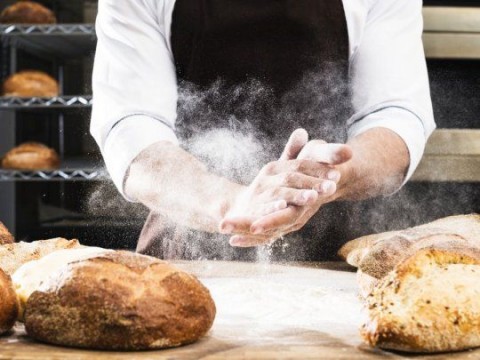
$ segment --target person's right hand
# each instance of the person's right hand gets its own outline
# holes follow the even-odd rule
[[[308,143],[308,135],[305,130],[297,130],[292,135],[279,161],[275,161],[266,165],[252,183],[244,191],[239,194],[225,216],[220,226],[220,231],[225,234],[231,234],[247,236],[253,244],[268,243],[283,235],[281,234],[256,235],[251,233],[251,225],[260,218],[291,206],[298,207],[307,207],[318,203],[321,198],[326,199],[335,193],[340,174],[332,166],[348,161],[350,154],[348,147],[344,145],[322,143],[323,149],[321,157],[314,156],[312,151],[316,146],[315,142]],[[293,223],[297,219],[292,219]]]

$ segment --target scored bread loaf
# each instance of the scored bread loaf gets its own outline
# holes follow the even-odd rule
[[[471,214],[444,218],[430,223],[405,230],[385,233],[363,237],[346,244],[338,253],[350,264],[357,267],[368,275],[380,279],[390,272],[399,263],[421,249],[430,248],[440,248],[453,251],[469,249],[475,254],[480,248],[480,214]]]
[[[434,249],[424,249],[399,264],[396,269],[379,281],[365,301],[369,319],[361,329],[362,336],[369,345],[386,349],[413,352],[442,352],[463,350],[480,346],[480,257],[470,254]]]
[[[27,142],[29,143],[24,143],[12,149],[6,154],[2,160],[2,167],[6,169],[35,170],[51,170],[59,168],[60,161],[59,157],[55,150],[48,147],[42,144],[33,142]]]
[[[11,275],[24,264],[33,260],[37,260],[55,251],[63,249],[84,248],[77,240],[69,240],[62,238],[57,238],[53,239],[36,241],[31,243],[23,242],[1,245],[0,248],[0,267],[6,274]]]
[[[13,279],[24,314],[25,327],[28,335],[43,342],[73,347],[110,350],[143,350],[173,347],[191,343],[205,335],[212,325],[215,315],[215,305],[208,290],[194,277],[158,259],[128,252],[90,248],[57,251],[41,259],[26,264],[15,272]]]
[[[0,224],[0,245],[13,243],[15,240],[13,236],[1,221]]]
[[[10,276],[0,269],[0,335],[5,333],[12,329],[17,319],[18,313],[18,307],[16,294],[11,280]]]
[[[53,12],[39,3],[31,1],[18,1],[18,2],[8,7],[1,12],[0,17],[0,23],[19,24],[52,24],[56,23],[56,18]]]

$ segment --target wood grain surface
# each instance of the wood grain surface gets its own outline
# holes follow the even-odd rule
[[[342,263],[321,263],[277,265],[222,262],[181,262],[178,266],[197,275],[211,291],[217,305],[217,317],[213,328],[207,337],[193,345],[161,351],[123,353],[91,351],[59,347],[35,342],[26,335],[21,324],[17,325],[14,332],[0,338],[0,359],[46,360],[75,359],[81,360],[94,359],[128,359],[132,360],[165,359],[352,359],[399,359],[403,358],[426,359],[480,359],[480,351],[470,351],[461,353],[414,356],[380,351],[363,345],[358,333],[358,326],[361,319],[361,303],[358,297],[354,272]]]

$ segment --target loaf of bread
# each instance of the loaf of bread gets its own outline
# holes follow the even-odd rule
[[[445,250],[426,249],[419,251],[398,265],[395,270],[379,281],[366,300],[368,319],[361,331],[363,337],[370,345],[386,349],[421,353],[455,351],[480,347],[480,256]]]
[[[53,12],[39,3],[28,1],[18,1],[18,2],[8,7],[1,12],[0,17],[0,23],[11,24],[53,24],[57,22],[56,18]]]
[[[4,272],[0,268],[0,335],[12,329],[17,319],[18,313],[17,297],[10,277]]]
[[[57,81],[46,73],[39,71],[25,70],[12,75],[5,80],[3,84],[3,96],[20,97],[55,97],[59,95],[59,86]]]
[[[393,270],[395,266],[421,249],[432,248],[451,250],[458,250],[476,252],[480,247],[480,214],[447,217],[434,222],[405,230],[385,233],[363,237],[346,244],[339,253],[348,263],[359,268],[362,272],[375,278],[380,279]]]
[[[2,245],[0,247],[0,268],[7,274],[11,276],[15,271],[23,265],[33,260],[37,260],[51,253],[60,250],[67,249],[84,248],[77,240],[68,240],[61,238],[57,238],[53,239],[36,241],[31,243],[24,242]]]
[[[20,267],[12,277],[15,285],[21,306],[27,334],[40,341],[59,345],[92,349],[117,350],[143,350],[173,347],[191,343],[205,335],[212,325],[216,310],[209,292],[196,278],[158,259],[127,252],[90,248],[59,251]]]
[[[4,225],[1,221],[0,223],[0,245],[13,243],[15,240],[13,236],[9,231]]]
[[[50,170],[57,169],[61,163],[58,155],[55,150],[48,147],[42,144],[33,142],[28,142],[18,146],[6,153],[2,160],[2,167],[5,169],[32,170]]]

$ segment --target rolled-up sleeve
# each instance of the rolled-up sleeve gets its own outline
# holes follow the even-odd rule
[[[134,158],[144,149],[156,142],[164,140],[176,143],[175,127],[177,96],[177,87],[175,69],[166,34],[162,13],[146,0],[100,0],[96,28],[98,40],[93,76],[93,89],[94,103],[90,129],[101,150],[108,170],[114,182],[122,194],[124,194],[123,184],[127,170]],[[162,2],[157,2],[160,8]]]
[[[387,128],[399,135],[405,143],[410,154],[410,163],[405,182],[411,177],[422,158],[427,140],[435,128],[426,63],[422,40],[423,25],[421,0],[376,0],[369,11],[363,35],[359,45],[351,57],[351,66],[350,70],[352,86],[354,114],[349,120],[349,138],[354,137],[370,129],[378,127]]]

